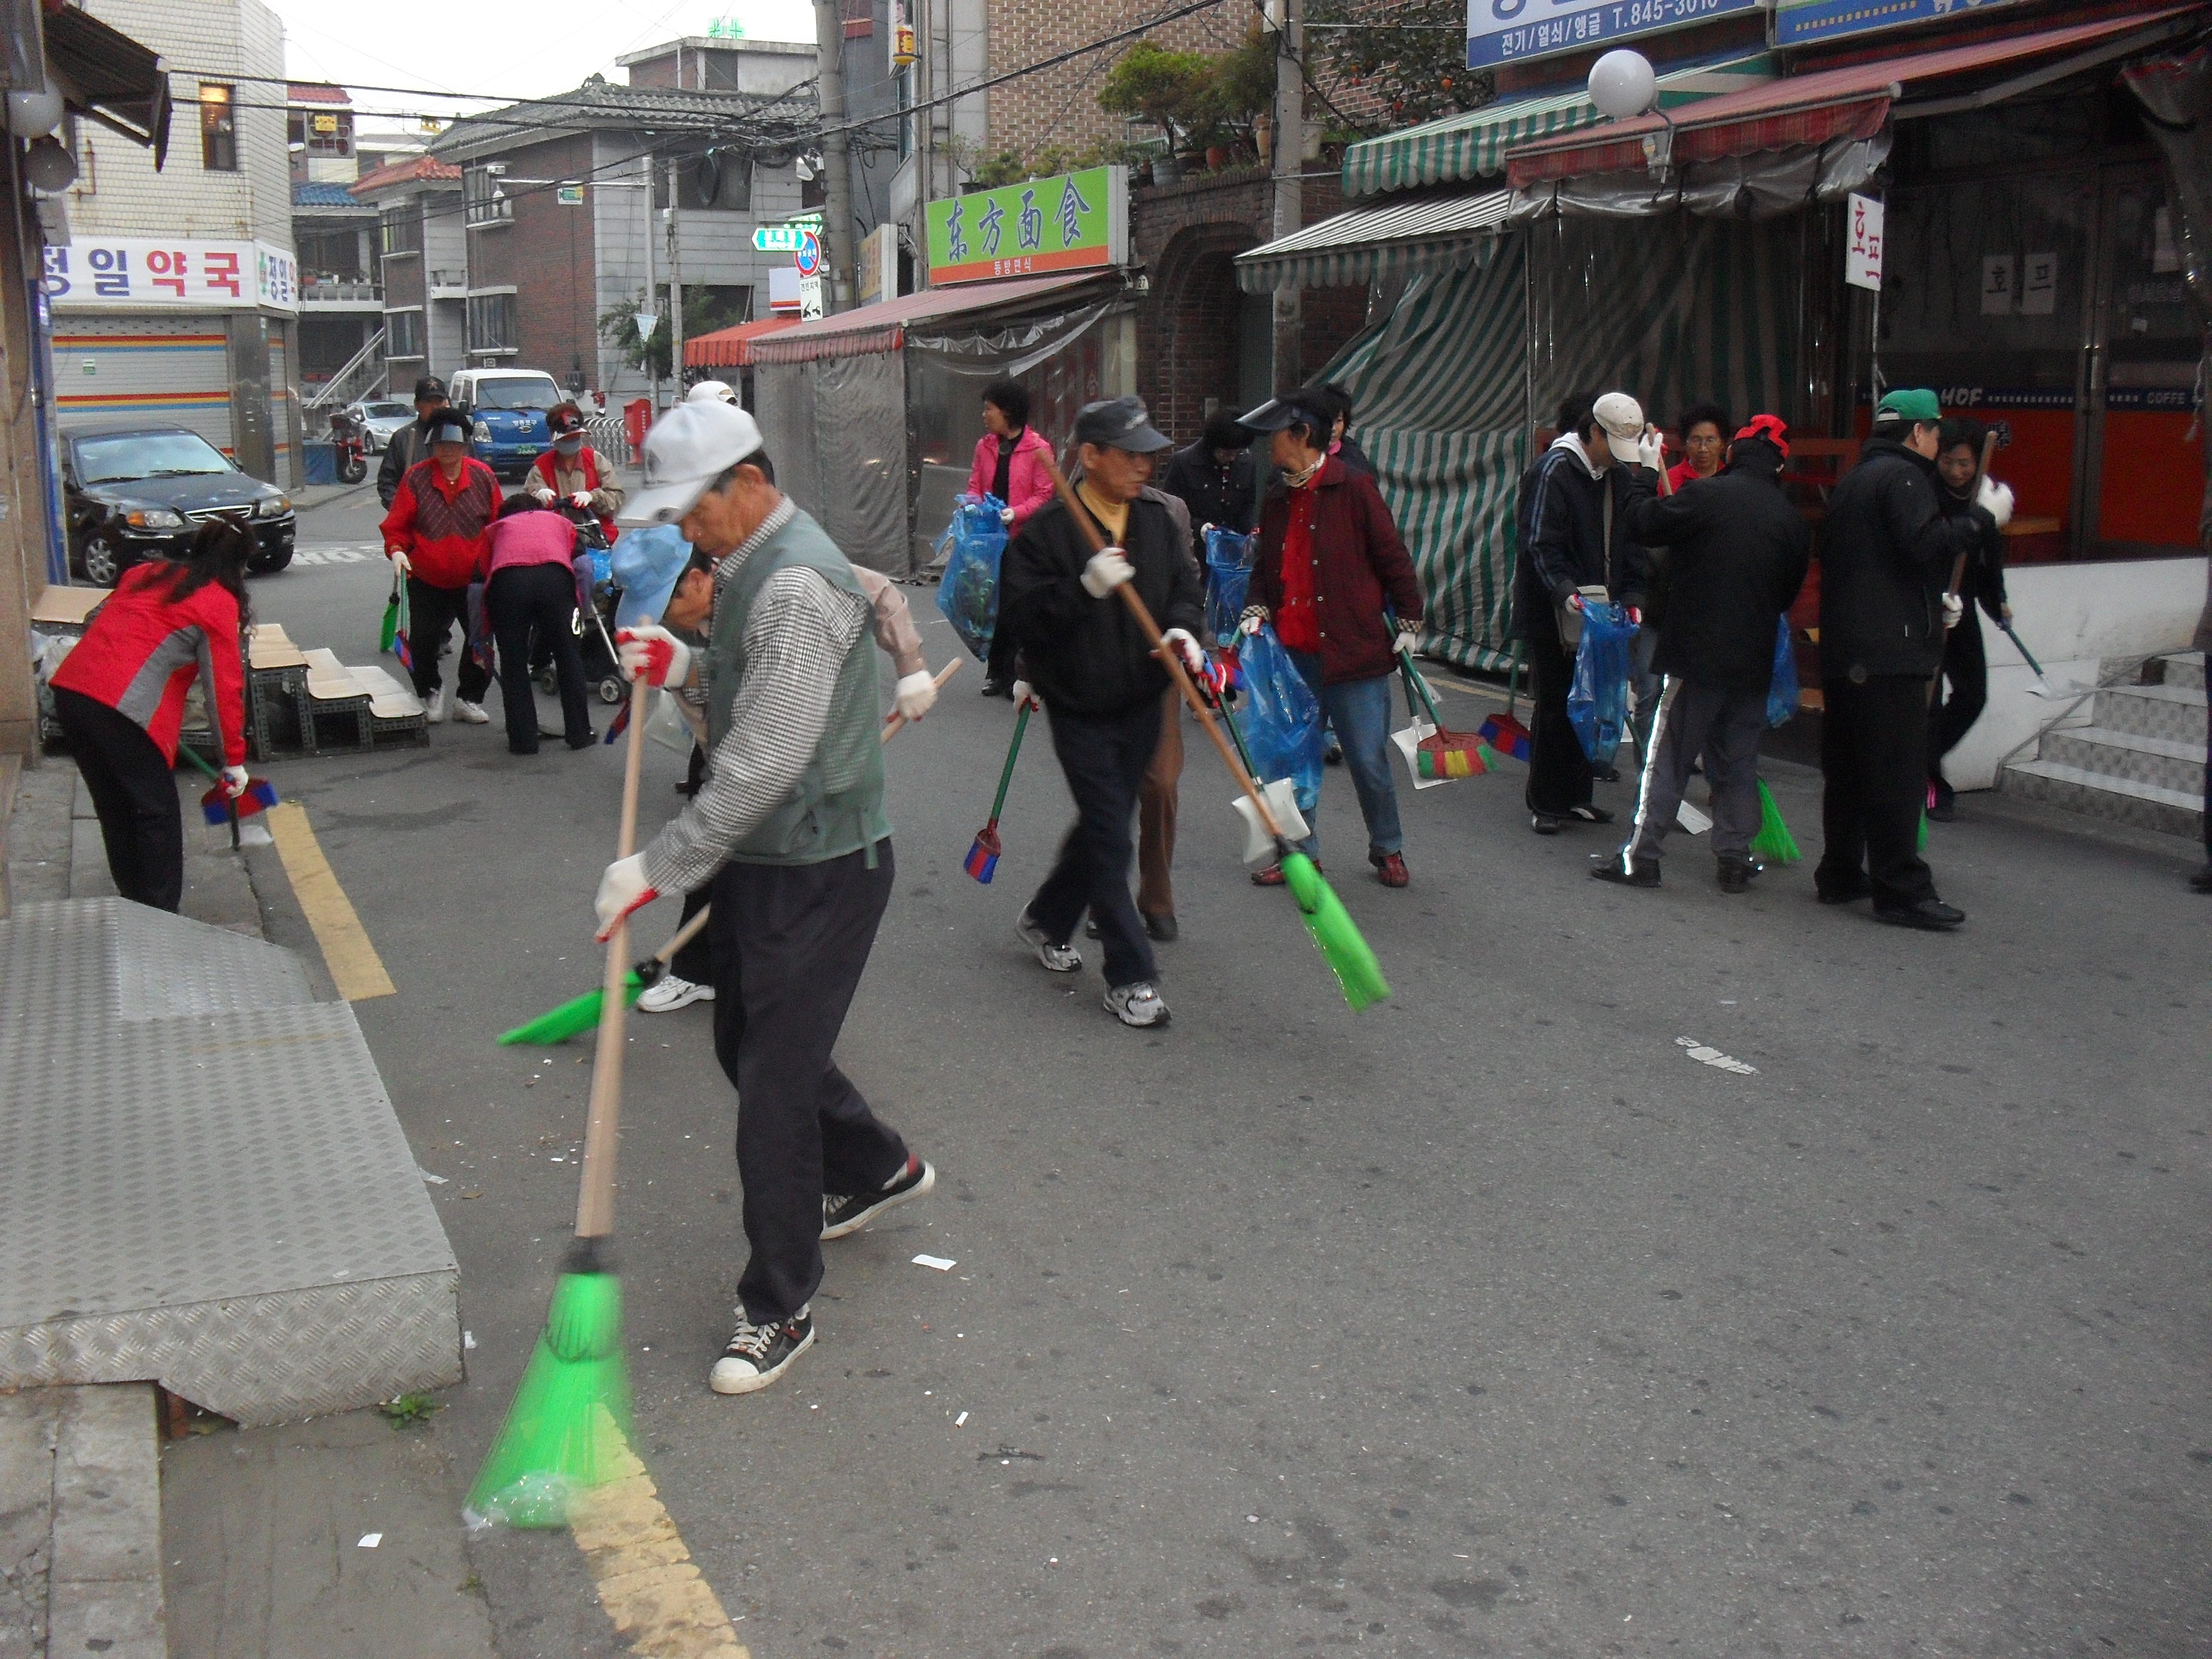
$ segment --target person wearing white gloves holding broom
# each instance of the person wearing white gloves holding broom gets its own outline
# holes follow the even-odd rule
[[[633,524],[679,524],[696,552],[714,561],[708,644],[698,653],[658,623],[619,630],[624,673],[681,690],[704,672],[709,765],[702,789],[642,852],[607,866],[596,898],[600,935],[659,893],[687,891],[710,878],[717,1056],[738,1095],[738,1152],[750,1257],[739,1281],[735,1331],[708,1381],[717,1393],[745,1394],[771,1384],[814,1340],[810,1301],[823,1276],[822,1240],[854,1232],[883,1211],[931,1191],[936,1173],[877,1118],[832,1054],[891,890],[894,868],[884,790],[871,605],[849,562],[815,520],[780,493],[756,422],[739,408],[707,401],[677,406],[655,424],[646,443],[645,483],[622,513]]]

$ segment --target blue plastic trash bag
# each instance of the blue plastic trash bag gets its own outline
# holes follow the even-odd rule
[[[1777,637],[1765,714],[1770,727],[1779,727],[1793,717],[1800,707],[1800,684],[1787,614],[1778,618]]]
[[[1243,534],[1215,525],[1205,530],[1207,627],[1218,645],[1231,644],[1248,593],[1253,559],[1256,552],[1256,536]]]
[[[957,497],[953,518],[939,546],[950,548],[936,596],[939,610],[978,659],[987,659],[997,618],[1000,567],[1008,536],[1000,514],[1005,504],[991,494],[978,497],[963,493]]]
[[[1632,644],[1638,628],[1627,621],[1623,606],[1609,602],[1587,602],[1583,609],[1582,630],[1566,711],[1586,756],[1595,763],[1608,761],[1618,750],[1626,729],[1629,685],[1632,674]]]
[[[1238,653],[1246,702],[1240,720],[1261,783],[1290,779],[1301,814],[1311,814],[1317,805],[1323,766],[1321,711],[1317,699],[1271,627],[1264,626],[1245,640]]]

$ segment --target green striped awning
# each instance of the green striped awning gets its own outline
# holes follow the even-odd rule
[[[1577,89],[1533,99],[1496,103],[1354,144],[1346,150],[1342,190],[1348,198],[1504,173],[1505,151],[1511,147],[1595,125],[1601,118],[1583,91]],[[1679,70],[1659,77],[1660,103],[1669,107],[1744,88],[1777,77],[1772,58],[1761,55]]]
[[[1510,191],[1394,202],[1347,210],[1236,257],[1237,284],[1246,292],[1262,293],[1281,289],[1355,285],[1441,265],[1465,264],[1480,260],[1502,228],[1513,199]]]

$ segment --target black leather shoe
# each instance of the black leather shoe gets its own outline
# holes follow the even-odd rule
[[[1173,942],[1179,937],[1179,928],[1176,919],[1171,912],[1156,915],[1146,915],[1142,917],[1146,931],[1151,939],[1158,942]]]
[[[987,678],[981,689],[981,696],[987,697],[994,697],[1011,700],[1012,695],[1012,682],[994,678]]]
[[[1638,861],[1625,865],[1621,854],[1593,854],[1589,874],[1594,878],[1618,884],[1640,888],[1659,888],[1662,884],[1661,869],[1655,861]]]
[[[1101,937],[1099,926],[1095,919],[1086,918],[1083,930],[1085,937],[1091,939],[1096,939]]]
[[[1741,894],[1747,891],[1752,878],[1758,868],[1750,860],[1725,856],[1717,860],[1717,879],[1720,890],[1725,894]]]
[[[1877,908],[1875,913],[1876,920],[1888,924],[1928,931],[1951,931],[1960,927],[1966,919],[1965,912],[1931,897],[1905,908]]]
[[[1602,825],[1613,823],[1614,816],[1612,811],[1585,803],[1571,808],[1567,817],[1572,820],[1585,823]]]

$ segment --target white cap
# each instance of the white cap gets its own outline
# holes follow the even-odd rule
[[[1640,403],[1625,392],[1615,392],[1604,394],[1595,400],[1592,412],[1606,434],[1614,459],[1632,464],[1637,459],[1637,445],[1644,434],[1645,419]]]
[[[736,405],[739,401],[738,394],[727,383],[716,380],[700,381],[690,388],[686,396],[685,402],[716,401]]]
[[[682,403],[663,415],[649,431],[644,447],[644,484],[629,497],[617,516],[619,523],[629,525],[673,524],[682,520],[714,478],[729,467],[764,448],[755,418],[739,407],[710,399]]]

